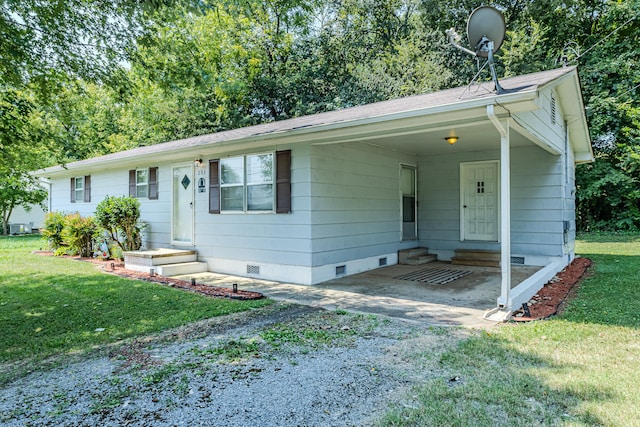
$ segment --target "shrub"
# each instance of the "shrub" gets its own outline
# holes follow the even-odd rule
[[[44,224],[42,231],[43,236],[47,239],[48,247],[54,251],[64,245],[64,240],[62,234],[65,224],[65,214],[62,212],[56,211],[54,212],[50,212],[45,215]]]
[[[96,220],[107,232],[112,240],[124,251],[138,250],[141,246],[140,206],[138,200],[129,196],[124,196],[118,197],[108,196],[96,206]]]
[[[98,228],[97,224],[93,217],[82,217],[77,213],[73,214],[68,214],[65,218],[64,224],[65,226],[62,232],[65,244],[69,247],[70,251],[83,257],[90,257],[93,253],[93,242],[97,236]]]

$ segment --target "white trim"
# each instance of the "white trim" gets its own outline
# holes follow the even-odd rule
[[[495,115],[495,110],[492,104],[487,107],[487,116],[490,120],[500,135],[500,179],[501,183],[500,198],[500,217],[501,259],[500,263],[501,271],[501,292],[497,302],[498,308],[502,309],[510,307],[509,297],[511,290],[511,220],[510,177],[510,143],[509,124],[510,122],[508,118],[502,121]]]
[[[387,266],[398,264],[398,252],[394,252],[365,258],[346,261],[338,263],[314,267],[248,261],[210,257],[206,257],[201,260],[208,262],[208,270],[215,273],[226,274],[263,280],[306,285],[312,285],[322,283],[336,278],[336,266],[346,266],[346,274],[338,277],[344,277],[380,268],[379,262],[380,258],[387,258]],[[259,275],[247,274],[247,265],[258,266],[260,271]]]
[[[538,108],[535,101],[539,96],[539,90],[548,86],[564,85],[568,77],[573,82],[561,94],[574,100],[577,93],[578,103],[582,107],[577,71],[573,67],[565,71],[551,70],[555,75],[542,82],[524,81],[531,89],[498,95],[492,94],[461,100],[455,97],[467,91],[467,87],[460,87],[437,93],[450,95],[445,103],[437,104],[430,98],[426,101],[430,105],[406,110],[399,110],[395,107],[387,107],[394,112],[387,112],[383,109],[358,117],[344,120],[340,116],[345,112],[335,111],[318,114],[319,118],[310,124],[299,118],[246,128],[241,132],[236,129],[226,132],[238,132],[230,135],[223,132],[167,142],[173,144],[168,147],[161,144],[133,149],[125,155],[120,153],[74,162],[63,166],[54,166],[34,172],[36,176],[51,177],[57,175],[66,175],[68,170],[94,169],[96,165],[107,168],[109,164],[129,165],[141,157],[158,161],[168,160],[177,155],[197,155],[206,149],[209,153],[220,152],[231,146],[237,149],[257,149],[273,142],[286,144],[307,141],[317,141],[338,138],[343,141],[350,137],[359,138],[363,137],[361,128],[375,125],[377,129],[371,129],[373,133],[395,129],[393,122],[397,122],[399,127],[404,127],[402,122],[429,123],[424,127],[437,126],[449,117],[456,121],[484,117],[485,107],[499,103],[508,109],[507,112],[531,111]],[[588,135],[583,106],[576,121],[575,127],[584,127],[585,139],[588,143]],[[399,102],[403,100],[393,100],[386,103]],[[536,74],[544,75],[550,71]]]
[[[170,233],[171,245],[176,246],[187,246],[192,247],[195,243],[195,187],[196,185],[195,180],[194,165],[191,161],[190,163],[181,163],[172,165],[170,169],[171,171],[170,181],[171,193],[171,203],[170,207],[171,211],[171,224]],[[181,241],[176,241],[174,238],[175,204],[174,181],[174,172],[175,168],[183,168],[186,167],[190,168],[191,172],[190,171],[191,188],[190,195],[191,193],[191,242]]]
[[[559,272],[568,265],[563,258],[559,258],[552,261],[546,266],[529,277],[512,289],[504,309],[507,311],[511,312],[521,307],[523,303],[527,302],[547,283]],[[500,306],[500,301],[497,302]]]

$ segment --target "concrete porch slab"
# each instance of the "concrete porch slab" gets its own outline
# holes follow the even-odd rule
[[[395,265],[355,275],[332,280],[318,285],[300,285],[272,282],[208,272],[182,276],[183,279],[196,278],[199,283],[205,283],[215,286],[231,287],[236,282],[240,289],[262,292],[265,296],[278,300],[332,309],[343,309],[355,312],[381,315],[433,325],[448,326],[460,326],[484,329],[492,327],[496,323],[482,318],[486,312],[496,307],[496,300],[500,292],[500,268],[465,266],[455,266],[445,262],[435,262],[428,264],[444,268],[472,270],[471,274],[444,285],[434,285],[395,279],[399,275],[424,268],[424,265]],[[512,275],[512,287],[539,271],[540,267],[529,267],[513,266]]]

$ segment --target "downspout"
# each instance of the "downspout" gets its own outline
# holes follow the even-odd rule
[[[494,105],[487,105],[487,116],[500,134],[500,226],[501,232],[500,236],[501,242],[501,292],[497,301],[498,309],[507,311],[511,311],[510,302],[511,280],[511,237],[510,228],[511,220],[510,215],[511,211],[510,202],[510,150],[509,127],[508,120],[500,121],[497,117],[495,113]]]

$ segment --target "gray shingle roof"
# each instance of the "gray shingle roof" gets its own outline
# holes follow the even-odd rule
[[[208,146],[212,144],[235,141],[306,128],[320,128],[330,125],[346,124],[360,120],[394,115],[441,106],[460,104],[462,109],[470,101],[492,98],[498,99],[514,94],[535,91],[540,87],[556,79],[573,71],[576,67],[568,67],[502,79],[500,83],[504,90],[503,94],[497,95],[493,89],[493,82],[486,82],[470,87],[461,87],[424,94],[395,99],[333,111],[252,126],[214,133],[147,146],[71,163],[66,165],[73,168],[149,155],[162,152],[180,151],[185,149]],[[45,171],[56,170],[60,167],[46,168]]]

